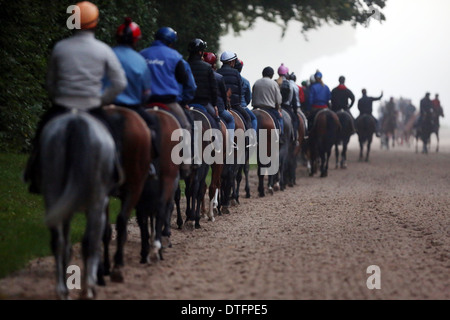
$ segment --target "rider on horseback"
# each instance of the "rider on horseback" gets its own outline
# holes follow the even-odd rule
[[[143,106],[147,101],[150,95],[150,90],[151,76],[145,60],[136,50],[136,46],[141,37],[141,30],[139,26],[129,18],[125,18],[125,22],[119,26],[116,32],[116,37],[118,44],[113,50],[120,62],[125,72],[128,84],[124,91],[118,95],[114,101],[114,104],[120,106],[130,109],[138,113],[146,123],[151,132],[152,143],[154,155],[153,158],[158,156],[158,142],[157,136],[158,128],[157,119],[152,115],[146,112]],[[149,173],[150,177],[154,177],[157,173],[152,162]],[[105,81],[105,88],[110,85],[109,81]]]
[[[111,133],[116,143],[119,141],[114,122],[106,113],[102,106],[111,103],[119,93],[125,89],[127,82],[124,71],[118,59],[110,47],[95,38],[95,30],[98,22],[99,12],[97,6],[87,1],[76,3],[80,10],[81,29],[76,29],[71,37],[60,41],[55,45],[50,58],[46,84],[52,101],[52,107],[44,113],[38,124],[33,142],[32,152],[28,161],[24,174],[24,182],[30,183],[29,191],[33,193],[40,193],[40,141],[40,135],[45,125],[53,118],[72,109],[87,111],[104,123]],[[102,80],[105,75],[112,84],[102,92]]]
[[[219,116],[224,122],[228,131],[230,145],[234,148],[238,148],[234,141],[234,137],[235,123],[234,118],[230,112],[226,110],[227,102],[227,97],[226,86],[222,75],[217,72],[216,64],[217,58],[215,54],[210,52],[205,52],[203,56],[204,61],[210,64],[213,69],[217,84],[217,105]]]
[[[276,128],[280,130],[280,134],[283,134],[283,120],[280,107],[281,106],[282,98],[279,86],[276,82],[272,80],[274,74],[274,70],[270,67],[265,67],[262,73],[263,78],[256,81],[253,86],[253,95],[252,104],[254,108],[258,108],[262,109],[266,111],[273,117]]]
[[[256,141],[257,123],[257,119],[253,112],[248,108],[248,106],[252,99],[252,93],[249,81],[241,75],[242,81],[242,93],[241,106],[247,113],[251,120],[252,127],[254,131],[253,137],[254,143],[255,145]],[[242,60],[237,59],[236,63],[235,68],[241,73],[243,66],[244,65]]]
[[[358,108],[360,112],[360,114],[357,119],[357,121],[359,117],[364,114],[368,114],[372,116],[375,121],[376,125],[376,136],[380,138],[380,127],[378,119],[375,118],[372,114],[373,109],[372,105],[374,101],[376,101],[380,100],[383,96],[383,91],[380,96],[376,98],[367,96],[367,91],[366,89],[362,89],[362,98],[359,99],[358,104]]]
[[[417,121],[416,127],[420,127],[422,123],[424,118],[428,115],[432,115],[431,114],[433,111],[433,104],[430,98],[430,94],[428,91],[425,96],[420,102],[420,113],[419,117]]]
[[[335,112],[342,110],[350,115],[352,127],[352,132],[355,133],[356,131],[353,117],[349,109],[354,105],[355,97],[351,90],[345,86],[345,77],[340,75],[339,80],[339,85],[331,91],[331,109]],[[350,99],[350,105],[348,104]]]
[[[331,98],[331,93],[328,86],[323,83],[322,77],[322,73],[319,71],[317,71],[314,76],[314,83],[310,86],[309,99],[310,108],[308,118],[308,127],[310,132],[311,132],[316,114],[321,110],[329,108],[329,102]]]
[[[177,33],[171,27],[162,27],[156,32],[153,43],[147,48],[140,52],[145,59],[151,75],[151,95],[149,101],[151,103],[164,103],[179,121],[182,127],[192,133],[193,128],[184,110],[178,102],[178,97],[180,93],[180,84],[185,85],[189,80],[185,65],[180,53],[173,49],[174,44],[177,40]],[[180,167],[183,172],[190,171],[190,165],[183,163]]]
[[[245,125],[248,129],[252,128],[251,119],[246,111],[242,108],[241,104],[242,98],[242,79],[239,71],[235,69],[235,65],[237,60],[236,54],[229,51],[224,51],[221,56],[220,59],[223,64],[221,68],[217,72],[223,76],[224,80],[227,90],[231,88],[231,93],[230,100],[231,108],[235,110],[244,119]]]
[[[205,113],[212,127],[211,129],[216,129],[220,131],[220,121],[217,104],[217,84],[214,72],[208,63],[202,60],[203,55],[207,46],[207,43],[200,39],[195,39],[190,42],[188,47],[189,55],[188,61],[192,71],[197,87],[194,98],[190,103],[190,106],[201,106],[206,112]],[[215,150],[221,150],[220,146],[218,142],[219,137],[215,137]]]
[[[279,83],[281,82],[280,86],[280,90],[282,97],[282,101],[281,106],[284,110],[288,112],[292,122],[294,130],[293,140],[296,141],[298,137],[299,120],[297,115],[297,102],[300,96],[297,94],[295,89],[296,85],[289,80],[289,70],[283,63],[278,69],[279,80],[278,78],[277,81]]]

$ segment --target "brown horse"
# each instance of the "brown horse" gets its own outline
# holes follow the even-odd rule
[[[258,167],[257,172],[259,180],[258,193],[260,197],[264,197],[265,195],[264,180],[266,167],[270,167],[270,163],[261,163],[261,142],[259,134],[260,130],[265,130],[267,133],[267,143],[266,147],[267,153],[265,156],[270,159],[272,157],[271,150],[271,143],[273,139],[272,134],[276,134],[276,138],[274,139],[279,141],[279,134],[276,133],[276,128],[275,121],[269,113],[263,109],[256,108],[258,109],[252,109],[257,119],[258,125],[258,145],[259,143],[257,161]],[[268,190],[272,195],[274,191],[275,175],[268,175]]]
[[[238,198],[238,193],[235,192],[236,188],[236,179],[238,171],[241,165],[237,163],[243,161],[238,156],[247,150],[239,150],[234,152],[232,161],[228,161],[224,165],[222,170],[221,181],[221,185],[219,205],[218,209],[219,211],[219,216],[221,213],[230,214],[229,208],[233,199],[233,205],[235,202]],[[245,133],[245,127],[244,122],[240,116],[233,110],[229,110],[233,117],[235,121],[235,133],[234,142],[238,145],[238,135],[243,137]]]
[[[340,123],[336,113],[328,109],[323,109],[316,114],[309,139],[309,146],[311,165],[312,166],[310,176],[314,175],[317,170],[317,160],[320,160],[320,165],[321,177],[327,177],[328,173],[328,164],[332,148],[337,140],[338,134],[341,129]]]
[[[289,187],[293,187],[296,183],[296,176],[297,160],[302,150],[303,145],[305,141],[306,129],[305,119],[298,113],[296,115],[299,121],[299,125],[297,135],[297,140],[290,145],[288,152],[287,164],[285,172],[285,182]]]
[[[111,272],[111,281],[123,282],[122,266],[124,266],[123,255],[123,250],[127,237],[127,224],[131,214],[138,202],[147,177],[151,161],[151,133],[144,120],[135,112],[124,107],[108,106],[104,108],[109,115],[118,115],[124,119],[123,124],[121,147],[121,162],[125,177],[125,181],[114,195],[121,200],[121,208],[117,218],[116,226],[117,232],[117,247],[114,259],[114,266]],[[104,274],[109,274],[109,254],[108,245],[111,239],[111,225],[107,223],[103,240],[104,244]]]
[[[215,221],[214,214],[220,214],[218,206],[218,200],[221,187],[221,178],[222,174],[226,161],[227,150],[226,148],[228,140],[228,134],[225,123],[221,119],[220,123],[220,127],[223,139],[222,140],[222,157],[223,155],[222,162],[223,163],[215,162],[211,165],[211,181],[209,187],[209,205],[207,210],[205,204],[205,198],[203,204],[203,213],[207,216],[210,221]],[[204,186],[205,190],[207,189],[206,183]]]
[[[163,259],[162,248],[162,236],[170,238],[171,232],[170,222],[174,206],[174,197],[179,182],[180,168],[179,164],[174,163],[172,159],[172,151],[180,142],[176,141],[172,141],[172,135],[175,130],[181,129],[181,125],[174,115],[168,111],[164,105],[160,104],[153,104],[145,111],[156,116],[159,124],[159,155],[153,161],[157,174],[157,179],[147,179],[140,199],[136,208],[136,215],[141,235],[141,263],[156,262]],[[148,244],[151,236],[152,247]],[[151,234],[149,228],[148,223],[150,219]]]

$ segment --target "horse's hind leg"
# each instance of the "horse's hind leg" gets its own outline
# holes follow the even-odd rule
[[[82,249],[85,268],[83,285],[81,295],[81,299],[94,299],[96,294],[95,290],[95,286],[97,282],[97,270],[100,260],[101,244],[104,233],[104,229],[106,221],[106,216],[104,213],[105,208],[108,203],[108,198],[106,197],[99,203],[95,203],[92,207],[87,209],[87,214],[86,231],[82,243]]]
[[[249,168],[250,166],[248,161],[247,161],[244,167],[245,179],[245,186],[246,198],[250,198],[251,197],[250,193],[249,180]]]
[[[371,146],[371,142],[373,141],[369,140],[367,144],[367,151],[365,161],[367,162],[369,161],[369,157]]]
[[[437,144],[436,148],[436,152],[439,152],[439,135],[436,131]]]
[[[339,152],[338,145],[336,142],[335,147],[335,157],[336,159],[335,164],[335,168],[338,169],[339,165]]]
[[[59,299],[64,300],[69,299],[69,294],[65,278],[66,273],[65,256],[65,242],[64,238],[63,226],[57,226],[59,227],[50,229],[51,235],[51,248],[55,258],[56,272],[56,279],[57,283],[56,288],[56,292]]]
[[[181,189],[179,184],[175,192],[174,202],[175,202],[177,214],[177,223],[178,229],[180,229],[181,231],[183,224],[183,220],[181,214],[180,199],[181,201]]]
[[[150,248],[149,241],[150,236],[149,234],[148,219],[148,215],[143,208],[138,205],[136,208],[136,216],[139,228],[140,228],[141,242],[141,249],[140,256],[141,254],[140,264],[144,264],[149,262],[148,257]]]

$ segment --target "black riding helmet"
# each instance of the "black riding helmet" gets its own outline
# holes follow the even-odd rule
[[[199,52],[200,51],[205,51],[205,50],[207,47],[207,43],[201,39],[196,38],[196,39],[191,40],[188,46],[188,50],[190,54]]]

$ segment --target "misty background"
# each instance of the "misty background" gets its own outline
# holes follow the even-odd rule
[[[325,24],[320,28],[301,34],[301,23],[291,21],[283,39],[281,27],[275,24],[259,20],[252,29],[236,35],[232,32],[221,38],[221,52],[227,50],[236,52],[238,56],[245,63],[241,74],[250,81],[251,85],[259,78],[264,67],[271,66],[276,71],[282,62],[297,76],[297,84],[308,79],[318,68],[323,74],[323,81],[332,89],[337,86],[339,76],[344,75],[347,79],[346,84],[353,92],[358,100],[361,96],[361,89],[366,88],[369,96],[378,96],[384,91],[383,101],[391,97],[411,99],[418,111],[420,100],[430,91],[432,100],[437,92],[446,117],[440,120],[442,125],[450,127],[450,62],[450,42],[447,37],[450,30],[450,0],[388,0],[383,11],[387,19],[381,23],[371,18],[368,27],[361,26],[353,27],[349,24],[335,25]],[[378,116],[379,102],[374,102],[374,115]],[[351,109],[354,116],[360,115],[356,105]]]

